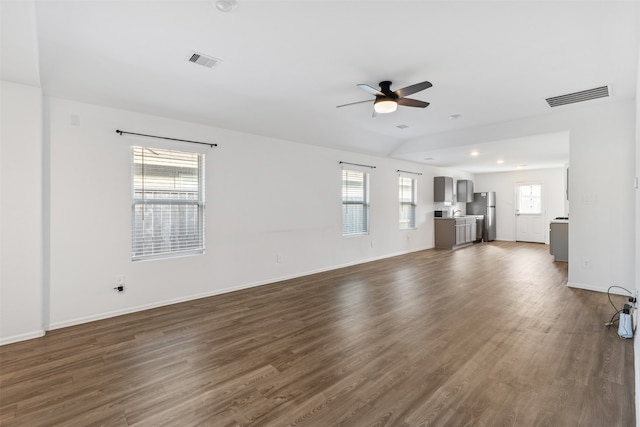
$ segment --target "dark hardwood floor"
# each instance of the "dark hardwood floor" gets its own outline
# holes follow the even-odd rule
[[[567,288],[567,264],[553,262],[546,245],[494,241],[454,251],[429,250],[259,287],[49,332],[45,337],[0,347],[0,424],[4,426],[435,426],[635,426],[633,341],[620,339],[614,330],[603,327],[614,312],[605,294]],[[614,303],[622,305],[625,298],[614,296]]]

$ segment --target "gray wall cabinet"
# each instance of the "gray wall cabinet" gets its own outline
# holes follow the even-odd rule
[[[457,180],[457,193],[456,198],[457,202],[465,202],[463,203],[473,202],[474,198],[474,186],[473,181],[469,180]]]
[[[439,177],[434,177],[434,202],[453,202],[453,178],[451,177],[437,176]]]

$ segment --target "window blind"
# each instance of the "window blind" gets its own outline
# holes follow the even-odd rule
[[[343,216],[343,235],[347,235],[364,234],[368,233],[369,217],[369,201],[368,182],[369,174],[364,172],[344,169],[342,171],[342,194]]]
[[[399,192],[400,214],[399,216],[400,220],[400,229],[410,229],[415,228],[416,218],[416,181],[414,178],[403,176],[399,176]]]
[[[137,260],[200,253],[204,253],[204,211],[205,207],[204,188],[204,154],[134,146],[132,150],[132,259]]]

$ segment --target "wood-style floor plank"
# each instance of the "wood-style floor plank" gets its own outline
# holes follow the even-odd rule
[[[567,288],[567,263],[554,263],[546,245],[494,241],[456,250],[428,250],[262,286],[53,331],[41,338],[0,347],[0,426],[401,426],[630,426],[635,424],[633,341],[620,339],[614,330],[603,327],[614,312],[605,294]],[[624,297],[613,296],[614,304],[623,305]]]

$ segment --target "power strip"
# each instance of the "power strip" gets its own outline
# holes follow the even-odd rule
[[[619,320],[618,335],[622,338],[628,339],[633,338],[635,330],[633,323],[633,319],[634,315],[632,312],[634,311],[632,305],[628,304],[625,304],[623,309],[619,316]],[[634,302],[631,304],[635,304],[635,300]]]

